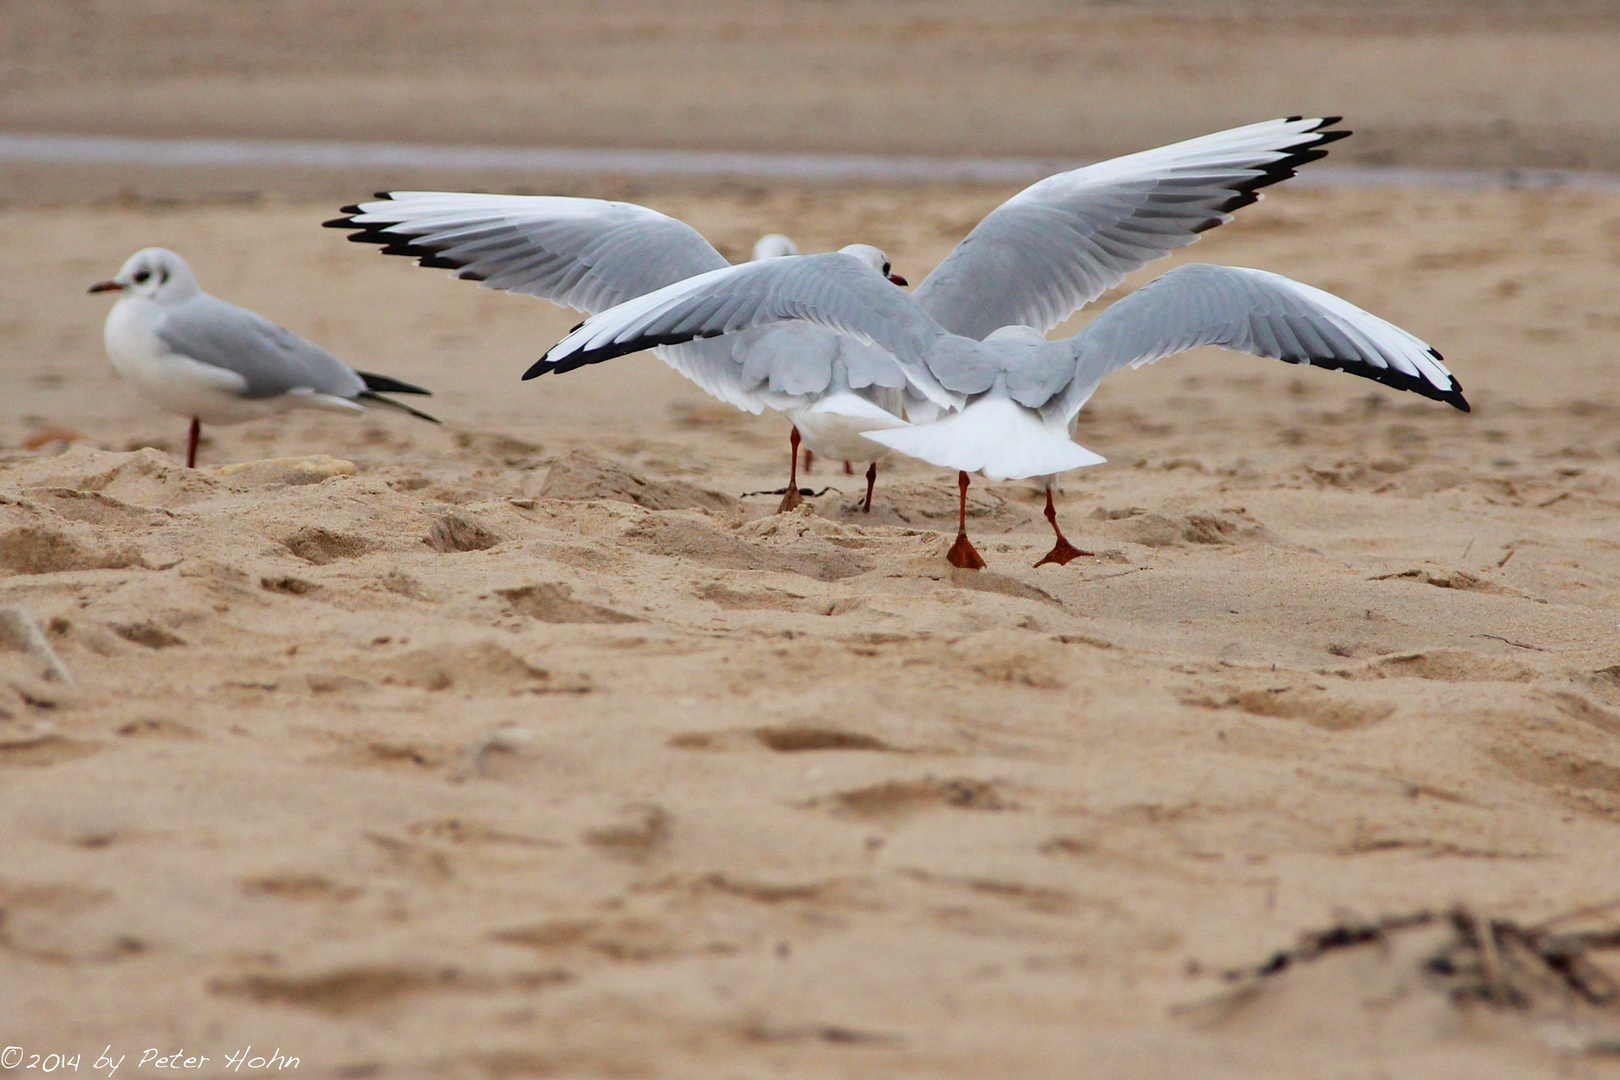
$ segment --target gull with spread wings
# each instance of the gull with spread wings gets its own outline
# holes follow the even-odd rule
[[[917,290],[917,302],[947,330],[977,339],[1014,323],[1050,328],[1143,265],[1193,241],[1302,165],[1326,155],[1323,147],[1349,134],[1333,128],[1338,118],[1291,117],[1241,127],[1054,175],[1036,183],[988,215]],[[385,253],[409,256],[494,288],[539,296],[591,314],[704,273],[727,268],[726,260],[688,225],[643,207],[583,199],[396,191],[352,208],[327,225],[354,230],[351,240],[381,244]],[[792,420],[793,465],[781,510],[799,502],[796,469],[801,432],[807,448],[839,459],[870,460],[866,505],[869,510],[877,461],[889,449],[866,436],[936,419],[966,403],[922,368],[882,348],[806,321],[768,323],[715,336],[649,343],[661,358],[710,393],[745,410],[780,409]],[[892,280],[887,259],[878,249],[856,244],[845,250]],[[536,364],[526,377],[579,366]]]
[[[454,277],[478,281],[483,287],[539,297],[590,314],[730,263],[690,225],[641,205],[584,198],[400,191],[379,193],[378,200],[344,208],[346,216],[324,223],[329,227],[351,229],[351,241],[382,245],[382,253],[416,257],[420,266],[452,269]],[[656,355],[715,397],[756,415],[768,407],[785,413],[792,422],[790,475],[779,510],[789,510],[802,501],[797,475],[799,445],[831,457],[871,459],[865,507],[870,508],[877,461],[890,451],[860,438],[861,432],[903,425],[906,413],[930,417],[961,402],[920,374],[909,379],[894,358],[876,348],[806,323],[768,326],[717,341],[696,341],[656,348]],[[797,245],[783,234],[762,236],[753,249],[754,261],[799,255]],[[899,285],[884,253],[865,244],[847,248]]]
[[[948,327],[929,307],[922,289],[915,297],[893,287],[865,263],[842,252],[716,270],[652,293],[588,319],[549,351],[535,368],[566,370],[664,343],[712,337],[789,320],[803,320],[878,346],[965,399],[965,408],[936,421],[866,434],[870,440],[959,473],[959,533],[948,557],[953,566],[978,569],[985,565],[965,533],[965,504],[970,471],[995,479],[1044,478],[1055,547],[1039,563],[1066,563],[1079,554],[1057,525],[1050,489],[1056,475],[1105,460],[1070,438],[1077,414],[1105,376],[1128,365],[1136,367],[1198,346],[1213,345],[1296,364],[1343,371],[1469,410],[1460,386],[1435,350],[1416,337],[1332,294],[1262,270],[1199,264],[1182,265],[1118,301],[1073,337],[1049,342],[1044,336],[1062,302],[1038,305],[1047,276],[1028,282],[1025,323],[1004,324],[980,339]],[[1007,316],[1006,309],[985,315],[973,330]]]

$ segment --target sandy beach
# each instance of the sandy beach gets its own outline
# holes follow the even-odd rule
[[[30,612],[72,682],[21,648],[0,648],[0,1043],[33,1053],[100,1053],[209,1055],[204,1076],[245,1046],[299,1058],[294,1075],[325,1078],[722,1077],[1519,1078],[1620,1076],[1619,954],[1607,948],[1620,881],[1620,196],[1583,191],[1281,189],[1103,299],[1104,305],[1185,260],[1264,267],[1338,293],[1436,344],[1474,403],[1472,415],[1342,375],[1205,349],[1111,378],[1084,412],[1076,439],[1109,461],[1065,479],[1058,507],[1069,536],[1096,556],[1033,570],[1051,537],[1029,484],[974,482],[968,521],[989,569],[953,571],[954,478],[916,462],[884,468],[870,515],[838,462],[818,461],[805,482],[828,490],[791,515],[771,514],[787,468],[787,421],[733,411],[644,354],[525,384],[517,376],[578,319],[546,302],[480,290],[317,227],[371,185],[327,195],[349,177],[130,177],[9,170],[0,228],[0,606]],[[198,470],[182,467],[185,419],[158,412],[117,379],[100,344],[107,300],[84,291],[150,243],[185,253],[205,287],[322,344],[351,364],[432,387],[440,428],[389,412],[350,417],[305,413],[206,431]],[[733,259],[769,230],[791,233],[808,252],[871,241],[915,283],[1011,188],[642,182],[572,178],[568,193],[635,199],[691,222]],[[1226,114],[1174,118],[1161,101],[1149,143],[1218,127]],[[14,62],[1,116],[48,91]],[[1452,126],[1447,137],[1498,164],[1507,153]],[[1506,16],[1463,28],[1479,35],[1529,33]],[[962,146],[930,128],[908,150]],[[163,131],[211,132],[193,115]]]

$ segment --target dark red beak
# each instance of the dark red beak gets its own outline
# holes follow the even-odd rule
[[[92,294],[109,291],[120,291],[124,289],[124,285],[116,281],[109,280],[96,283],[89,288],[88,292]]]
[[[904,277],[893,273],[888,274],[888,280],[895,285],[903,287],[908,286],[908,282]]]

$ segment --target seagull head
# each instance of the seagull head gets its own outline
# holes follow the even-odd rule
[[[884,252],[874,246],[865,244],[852,244],[840,249],[841,253],[852,255],[865,262],[895,285],[904,286],[908,284],[905,278],[891,272],[890,261]]]
[[[114,278],[91,286],[88,292],[121,291],[128,295],[143,297],[161,303],[173,303],[189,298],[200,290],[189,265],[177,253],[161,248],[146,248],[130,257]]]
[[[772,233],[759,238],[753,247],[752,260],[757,261],[771,258],[800,255],[800,251],[797,245],[791,238],[779,233]]]

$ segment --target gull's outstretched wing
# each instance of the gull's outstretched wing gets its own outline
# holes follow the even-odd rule
[[[1330,127],[1340,118],[1291,118],[1253,124],[1102,162],[1041,180],[990,213],[915,290],[916,301],[946,330],[979,340],[1005,325],[1031,325],[1043,333],[1147,263],[1195,241],[1202,232],[1230,220],[1232,212],[1261,198],[1259,189],[1295,175],[1296,167],[1325,156],[1324,146],[1350,134]]]
[[[1466,413],[1471,407],[1437,351],[1413,335],[1329,293],[1273,273],[1245,268],[1190,264],[1175,269],[1110,306],[1078,334],[1066,341],[1075,356],[1075,377],[1044,409],[1048,414],[1072,418],[1103,376],[1128,365],[1137,367],[1195,347],[1213,345],[1291,363],[1343,371],[1447,403]]]
[[[585,321],[525,373],[526,380],[548,372],[563,372],[649,348],[718,339],[721,343],[687,351],[691,364],[703,356],[722,356],[755,384],[807,385],[821,377],[841,351],[823,356],[825,335],[808,333],[824,328],[888,352],[910,385],[943,407],[958,407],[962,398],[941,386],[925,358],[940,351],[938,338],[948,337],[902,292],[860,259],[840,252],[812,256],[771,259],[713,270],[629,301]],[[759,348],[770,340],[764,331],[775,325],[783,338],[807,337],[816,347],[812,355],[797,359],[794,348]],[[854,349],[847,358],[855,378],[871,378],[871,358]],[[754,348],[736,349],[724,339],[734,335]],[[672,359],[670,363],[703,385],[705,380]],[[811,325],[789,329],[794,320]]]
[[[640,205],[581,198],[401,191],[380,193],[377,200],[343,208],[347,216],[324,223],[329,227],[351,229],[350,241],[384,245],[383,253],[416,257],[421,266],[453,269],[452,276],[479,281],[483,287],[540,297],[588,313],[600,312],[628,299],[729,264],[702,236],[685,223]]]
[[[367,388],[361,377],[331,354],[257,314],[201,292],[187,300],[167,307],[155,333],[171,352],[240,376],[240,396],[255,399],[274,397],[297,389],[352,399]]]

